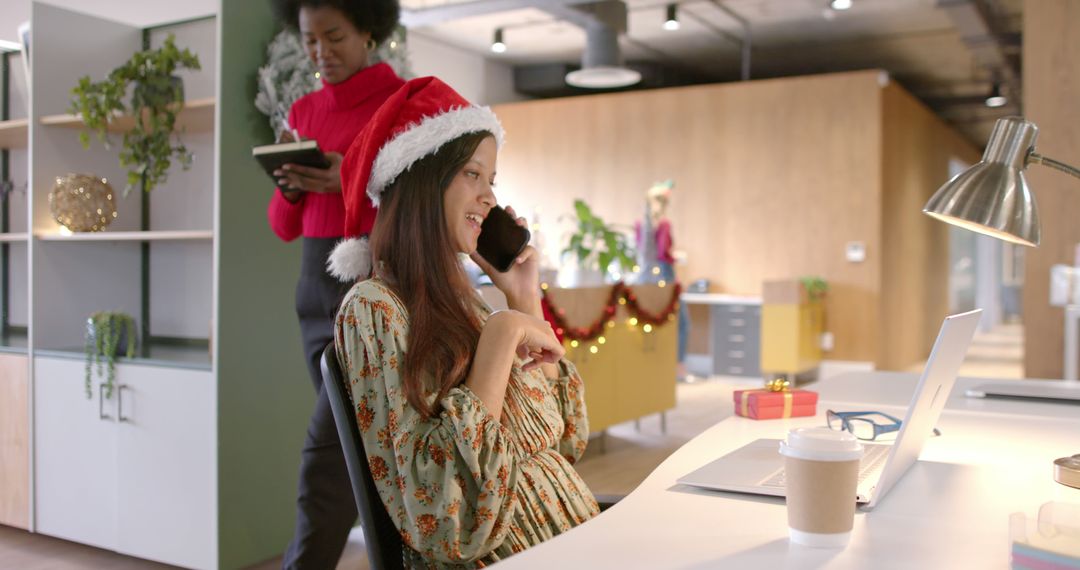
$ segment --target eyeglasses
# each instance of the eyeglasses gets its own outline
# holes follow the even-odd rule
[[[902,424],[901,420],[891,415],[875,411],[837,412],[827,409],[827,421],[830,428],[850,432],[858,439],[866,441],[872,441],[885,434],[898,431]],[[934,435],[938,437],[942,433],[935,428]],[[880,418],[884,418],[888,423],[882,422]]]

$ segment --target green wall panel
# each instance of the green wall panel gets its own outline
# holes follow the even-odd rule
[[[265,47],[277,29],[273,21],[270,2],[263,0],[222,0],[220,13],[219,146],[219,297],[217,346],[219,423],[219,558],[221,568],[238,568],[283,552],[292,533],[299,455],[314,397],[304,362],[293,300],[300,259],[300,243],[283,244],[269,229],[265,210],[274,187],[249,154],[252,145],[269,143],[273,136],[264,117],[254,107],[257,68],[265,61]]]

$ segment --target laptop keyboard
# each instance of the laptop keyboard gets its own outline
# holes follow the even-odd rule
[[[861,483],[872,474],[880,470],[887,457],[892,446],[871,444],[864,444],[865,452],[863,457],[860,462],[858,478],[858,482]],[[760,483],[759,486],[774,487],[786,487],[785,470],[781,468]]]

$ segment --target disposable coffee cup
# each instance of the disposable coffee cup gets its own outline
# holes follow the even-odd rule
[[[821,548],[843,548],[849,543],[853,525],[856,500],[859,463],[863,453],[863,447],[851,433],[824,428],[798,428],[790,431],[787,440],[780,443],[780,453],[784,456],[789,537],[792,543]]]

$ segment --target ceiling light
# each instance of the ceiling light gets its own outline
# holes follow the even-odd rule
[[[666,18],[662,28],[669,31],[674,31],[680,29],[680,24],[677,17],[677,4],[672,3],[667,5],[666,10]]]
[[[853,0],[831,0],[828,6],[834,10],[840,11],[847,10],[851,8],[853,4]]]
[[[491,51],[495,53],[503,53],[507,51],[507,47],[503,40],[503,28],[497,28],[494,33],[494,37],[493,42],[491,46]]]
[[[990,93],[985,100],[985,106],[993,108],[1002,107],[1008,103],[1008,100],[1001,91],[1001,82],[994,82]]]
[[[603,89],[624,87],[638,83],[641,79],[640,72],[624,67],[618,43],[618,33],[611,27],[595,21],[586,27],[586,47],[582,59],[582,69],[566,74],[566,82],[572,86],[590,89]]]
[[[638,83],[641,79],[640,73],[625,67],[602,66],[582,69],[566,74],[566,81],[569,85],[581,88],[600,89],[624,87]]]

